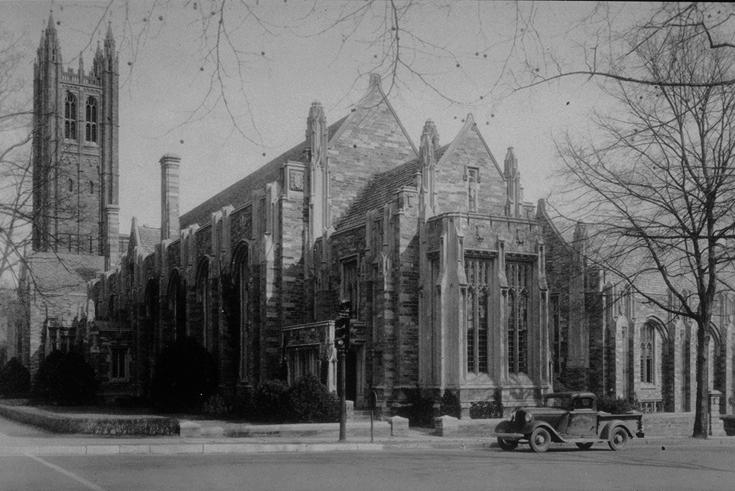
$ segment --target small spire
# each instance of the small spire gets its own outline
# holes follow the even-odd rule
[[[55,24],[53,16],[53,9],[50,9],[50,12],[47,25],[47,30],[51,31],[55,31]]]
[[[439,135],[435,123],[431,119],[427,119],[424,126],[422,133],[422,145],[430,143],[434,150],[439,147]]]
[[[382,80],[380,75],[377,73],[370,73],[369,83],[369,87],[371,88],[377,86],[377,87],[381,87]]]
[[[325,118],[325,115],[323,107],[321,103],[317,101],[313,101],[311,105],[309,112],[309,119],[318,119],[320,120]]]
[[[107,55],[114,55],[115,46],[115,42],[112,31],[111,22],[112,21],[108,21],[108,26],[107,31],[104,42],[105,51]]]
[[[506,156],[504,160],[504,163],[506,176],[510,176],[516,173],[517,167],[517,159],[514,154],[514,150],[511,145],[507,150]]]

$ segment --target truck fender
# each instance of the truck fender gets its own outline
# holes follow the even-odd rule
[[[517,431],[512,428],[511,422],[507,420],[505,420],[501,422],[495,427],[494,433],[510,433],[515,431]]]
[[[544,422],[534,422],[534,423],[531,427],[530,431],[528,433],[528,437],[536,428],[541,427],[545,428],[550,434],[553,442],[562,443],[566,441],[553,427],[548,424]]]
[[[632,439],[634,435],[631,432],[627,425],[623,421],[619,420],[611,420],[605,424],[605,425],[601,430],[599,435],[600,439],[608,439],[610,433],[612,429],[618,426],[622,427],[628,435],[628,437]]]

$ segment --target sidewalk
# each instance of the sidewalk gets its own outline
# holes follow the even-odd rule
[[[483,430],[469,435],[437,436],[432,429],[411,428],[401,436],[391,436],[388,422],[375,421],[374,442],[370,438],[370,423],[365,421],[347,421],[347,442],[338,442],[338,424],[286,424],[270,425],[240,424],[214,420],[197,420],[196,424],[201,426],[201,436],[144,436],[140,437],[100,436],[55,433],[0,417],[5,421],[5,430],[0,429],[0,456],[17,455],[151,455],[198,454],[244,454],[290,452],[377,451],[404,449],[469,450],[496,449],[497,445],[488,424],[483,425]],[[631,440],[630,446],[651,445],[664,446],[689,445],[723,445],[735,447],[735,437],[711,437],[707,440],[678,437],[655,436]]]

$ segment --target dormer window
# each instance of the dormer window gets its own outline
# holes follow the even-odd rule
[[[65,100],[64,123],[64,138],[74,140],[78,137],[76,131],[77,115],[76,96],[70,92],[66,92]]]
[[[97,143],[97,102],[95,98],[91,96],[87,98],[85,109],[85,142]]]

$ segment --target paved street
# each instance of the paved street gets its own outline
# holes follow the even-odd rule
[[[0,457],[0,489],[64,490],[93,489],[121,490],[132,489],[158,490],[215,489],[283,490],[290,489],[319,490],[369,489],[392,490],[418,489],[431,490],[464,489],[682,489],[732,489],[735,476],[733,447],[709,443],[689,442],[664,449],[653,445],[635,446],[616,454],[601,447],[597,450],[555,449],[545,454],[533,454],[526,449],[508,454],[496,449],[466,451],[458,450],[396,450],[380,452],[347,452],[254,455],[86,456],[47,457],[27,456]]]
[[[382,491],[414,489],[430,490],[467,489],[653,489],[657,490],[732,489],[735,481],[735,445],[731,439],[714,439],[707,441],[684,439],[634,441],[630,447],[620,452],[610,452],[604,444],[587,451],[580,451],[573,447],[556,447],[544,454],[534,454],[525,447],[515,452],[504,452],[496,447],[472,450],[397,448],[380,451],[332,451],[312,453],[239,453],[162,455],[38,455],[0,455],[0,490],[187,490],[191,489],[310,490],[378,489]],[[109,444],[120,440],[56,435],[0,418],[0,447],[22,447],[54,445]],[[141,438],[137,441],[161,441],[161,439]],[[162,439],[167,442],[184,440]]]

